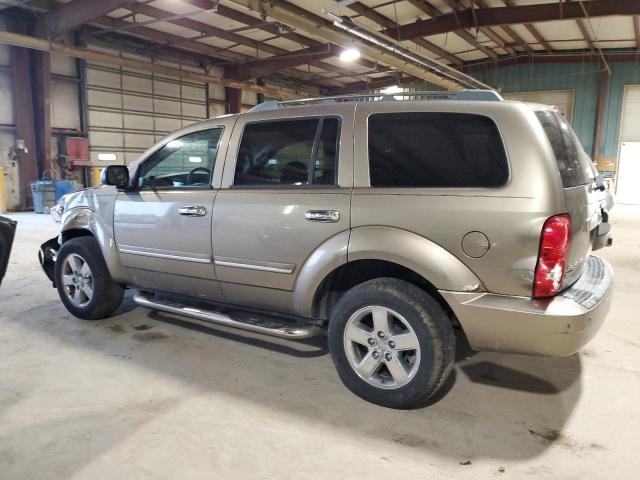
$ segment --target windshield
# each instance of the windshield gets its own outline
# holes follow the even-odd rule
[[[584,151],[577,137],[569,124],[564,117],[559,112],[552,110],[543,110],[535,112],[546,133],[554,153],[562,179],[563,185],[566,188],[587,184],[593,182],[595,170],[589,157]]]

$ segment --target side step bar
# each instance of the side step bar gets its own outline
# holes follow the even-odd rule
[[[268,319],[248,314],[234,318],[225,313],[193,307],[185,304],[181,304],[163,299],[158,299],[152,294],[144,292],[139,292],[134,295],[133,299],[138,305],[155,310],[176,314],[192,318],[206,322],[213,323],[282,338],[298,340],[310,338],[319,335],[321,331],[320,326],[310,325],[304,325],[286,324],[275,319]]]

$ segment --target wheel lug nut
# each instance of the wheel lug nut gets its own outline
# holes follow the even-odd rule
[[[391,341],[389,341],[388,344],[390,348],[395,348],[395,342]]]
[[[376,344],[376,342],[374,338],[369,338],[368,340],[368,344],[372,346]]]
[[[374,351],[373,351],[372,355],[374,359],[379,359],[380,357],[380,352],[376,350]]]
[[[380,331],[377,334],[379,338],[384,338],[385,336],[384,332]]]
[[[387,361],[391,361],[392,359],[393,358],[391,353],[387,352],[385,355],[385,360]]]

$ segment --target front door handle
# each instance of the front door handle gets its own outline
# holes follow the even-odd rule
[[[185,206],[179,208],[179,214],[185,216],[200,217],[205,216],[207,211],[205,207],[201,206]]]
[[[304,213],[305,219],[309,221],[329,223],[337,223],[340,219],[340,213],[335,210],[310,210]]]

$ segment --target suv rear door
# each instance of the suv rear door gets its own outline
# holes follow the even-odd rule
[[[327,240],[344,233],[341,250],[345,263],[350,225],[350,199],[352,187],[353,121],[353,105],[333,106],[331,114],[318,115],[316,107],[298,107],[294,114],[284,115],[278,110],[241,115],[236,123],[226,161],[222,187],[216,198],[213,219],[213,241],[216,273],[228,302],[292,312],[291,294],[300,269],[315,250]]]
[[[569,264],[563,280],[563,287],[568,286],[575,282],[582,274],[585,262],[591,252],[597,229],[602,220],[601,207],[602,194],[597,188],[595,181],[596,172],[590,158],[584,151],[577,137],[564,116],[558,111],[554,109],[543,109],[535,112],[544,129],[556,159],[564,193],[566,213],[571,215],[571,246]]]

